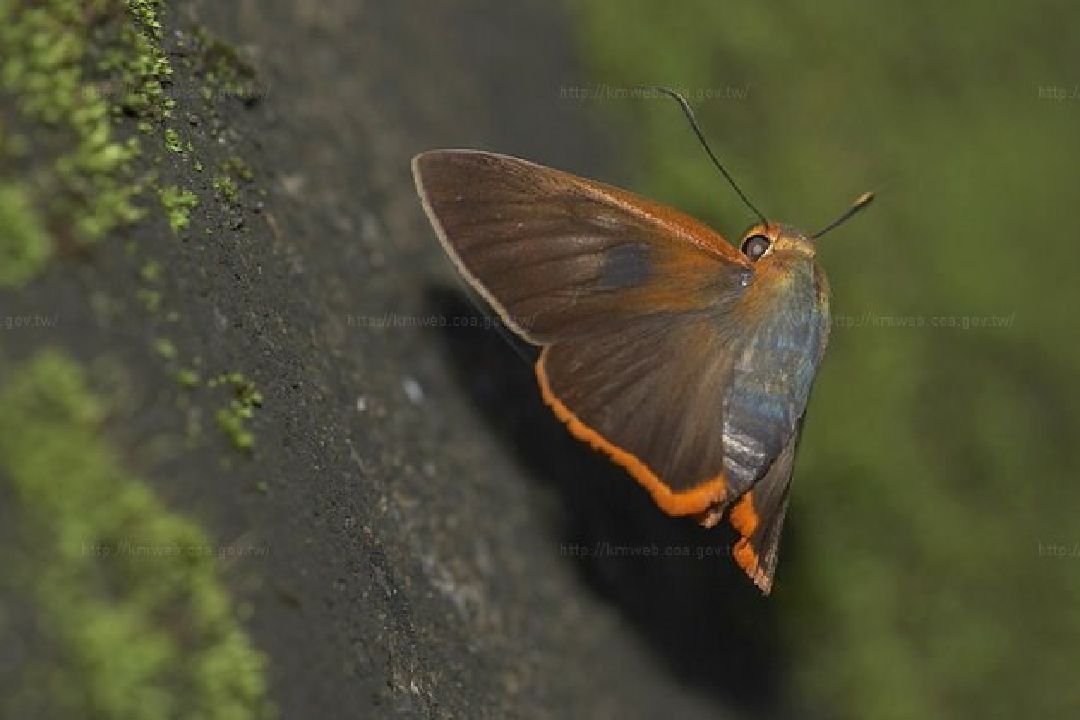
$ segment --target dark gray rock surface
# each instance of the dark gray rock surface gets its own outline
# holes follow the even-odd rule
[[[559,87],[583,83],[568,17],[544,3],[379,3],[240,0],[175,7],[165,30],[202,23],[250,57],[265,92],[257,103],[229,102],[221,119],[266,195],[226,217],[207,202],[194,214],[193,231],[175,239],[160,222],[133,226],[125,236],[164,264],[162,297],[182,315],[166,329],[183,358],[200,358],[203,368],[244,372],[265,396],[251,425],[256,441],[251,457],[234,451],[206,416],[197,442],[182,442],[192,411],[176,405],[177,384],[149,346],[165,321],[145,314],[136,298],[137,264],[121,239],[104,241],[84,257],[64,258],[9,304],[13,312],[55,309],[62,319],[57,329],[25,334],[10,354],[22,357],[47,344],[61,345],[93,367],[107,357],[124,399],[108,427],[129,462],[169,505],[200,520],[220,541],[266,545],[266,557],[239,559],[225,567],[234,597],[253,608],[248,623],[255,644],[269,655],[269,692],[282,717],[713,717],[777,709],[769,698],[779,683],[771,610],[725,557],[731,538],[662,515],[625,474],[571,439],[539,401],[529,364],[468,300],[423,218],[409,172],[408,158],[421,149],[450,146],[485,147],[616,182],[609,160],[619,149],[583,103],[560,99]],[[622,546],[689,549],[691,558],[596,557]]]

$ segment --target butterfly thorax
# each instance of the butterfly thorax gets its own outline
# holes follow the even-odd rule
[[[745,490],[764,475],[772,461],[796,432],[798,421],[805,409],[813,379],[827,340],[829,291],[824,274],[814,259],[814,245],[804,235],[777,228],[776,238],[769,251],[753,265],[754,272],[744,292],[731,310],[742,330],[738,345],[734,350],[732,383],[724,401],[725,468],[734,491]]]

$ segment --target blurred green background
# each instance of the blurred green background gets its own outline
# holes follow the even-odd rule
[[[819,255],[834,290],[832,340],[812,398],[798,465],[787,539],[799,549],[782,553],[776,593],[794,700],[831,716],[854,718],[977,717],[1076,717],[1080,707],[1080,486],[1077,482],[1078,348],[1074,309],[1080,301],[1074,212],[1080,163],[1080,39],[1080,6],[1059,3],[970,6],[921,1],[873,8],[848,0],[806,4],[661,3],[614,0],[572,5],[591,83],[574,91],[618,137],[616,146],[637,190],[690,212],[737,239],[752,218],[712,167],[670,100],[632,100],[625,89],[640,84],[664,84],[686,92],[715,147],[751,198],[769,216],[814,232],[868,188],[880,193],[876,206],[824,240]]]

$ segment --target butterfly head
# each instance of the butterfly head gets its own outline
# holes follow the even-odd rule
[[[744,234],[739,249],[751,263],[765,267],[780,265],[799,260],[813,260],[816,252],[816,246],[812,239],[796,228],[776,223],[760,223],[753,226]]]
[[[749,262],[753,273],[746,296],[747,308],[752,312],[765,312],[776,307],[775,303],[785,300],[797,307],[802,307],[807,298],[814,298],[818,293],[817,287],[824,283],[823,273],[815,260],[816,244],[812,238],[796,228],[775,223],[763,223],[752,226],[744,235],[739,249]]]
[[[875,197],[873,193],[867,192],[858,197],[847,210],[831,223],[816,233],[809,235],[794,227],[765,221],[762,215],[762,222],[752,226],[743,236],[740,249],[750,262],[756,265],[763,264],[760,270],[770,266],[785,265],[797,260],[813,261],[816,253],[816,241],[824,235],[870,205]]]

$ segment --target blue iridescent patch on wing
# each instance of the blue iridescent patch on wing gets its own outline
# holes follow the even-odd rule
[[[811,282],[806,289],[814,295],[795,293],[764,320],[753,334],[745,340],[736,357],[732,382],[724,403],[724,464],[729,483],[736,493],[747,489],[762,475],[788,442],[805,410],[825,339],[823,335],[823,308],[818,304],[814,287]]]

